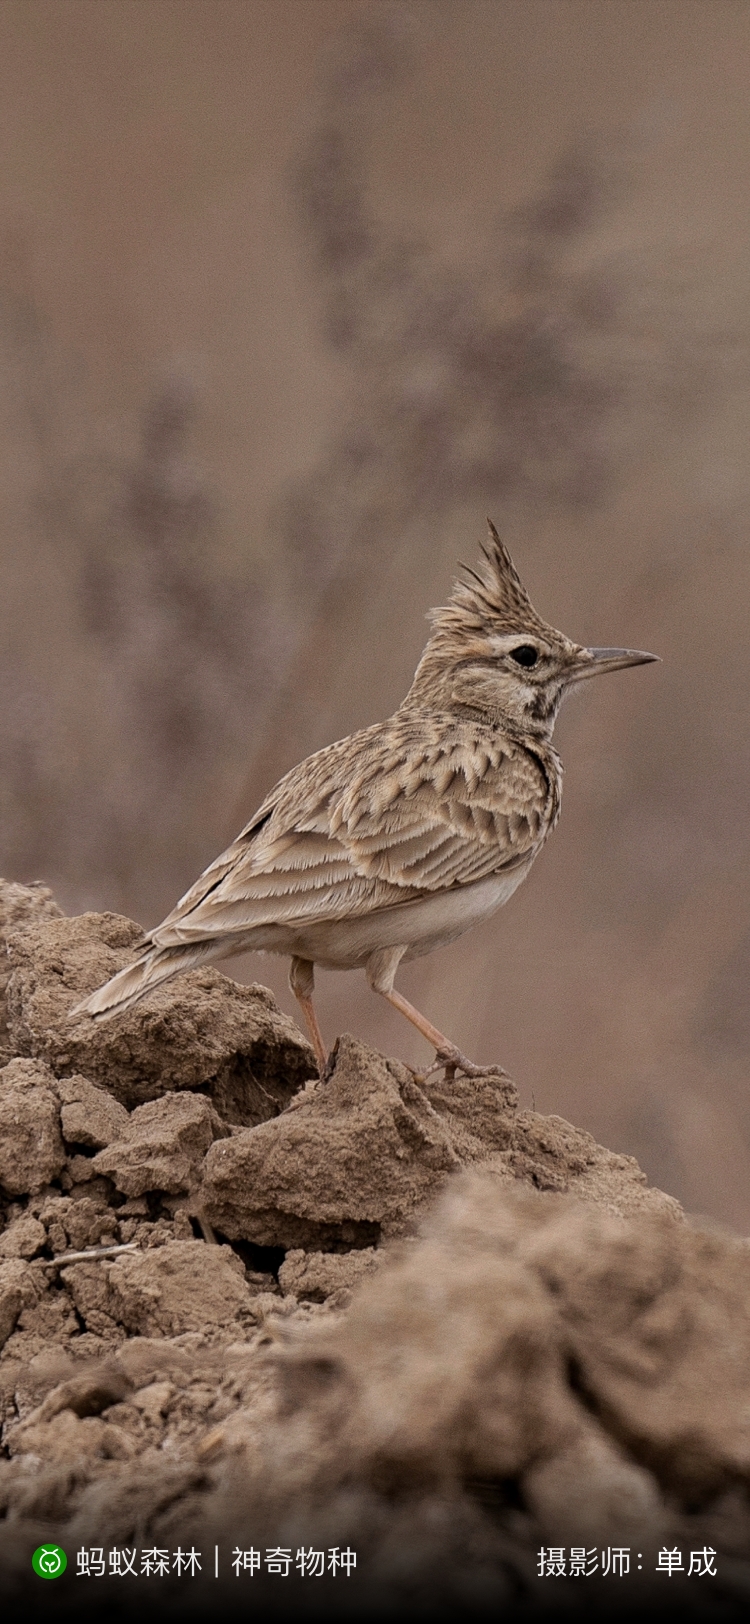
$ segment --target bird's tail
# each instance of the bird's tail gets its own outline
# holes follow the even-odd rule
[[[86,1014],[96,1018],[104,1018],[129,1009],[148,993],[166,981],[198,966],[207,960],[222,955],[216,950],[221,944],[215,941],[161,948],[157,947],[144,947],[141,958],[118,973],[70,1012],[70,1019]]]

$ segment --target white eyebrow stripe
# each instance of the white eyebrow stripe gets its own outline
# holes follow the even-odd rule
[[[536,636],[524,636],[521,632],[512,634],[493,634],[489,640],[493,652],[499,655],[509,653],[515,648],[526,646],[530,646],[538,650],[541,655],[550,653],[549,647]]]

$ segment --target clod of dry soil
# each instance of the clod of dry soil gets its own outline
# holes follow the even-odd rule
[[[79,1547],[353,1547],[359,1565],[350,1580],[288,1581],[284,1616],[386,1609],[446,1618],[578,1605],[574,1580],[537,1580],[539,1546],[715,1547],[720,1569],[709,1595],[722,1616],[738,1616],[750,1581],[750,1250],[744,1241],[691,1226],[674,1200],[649,1186],[633,1159],[611,1153],[563,1120],[520,1110],[507,1078],[426,1082],[345,1034],[319,1083],[307,1044],[264,987],[240,987],[214,971],[194,972],[108,1023],[68,1018],[71,1007],[128,959],[141,933],[131,922],[108,914],[65,919],[45,888],[0,884],[0,923],[9,974],[0,973],[0,1398],[2,1421],[0,1557],[9,1594],[27,1585],[28,1553],[44,1540]],[[686,1618],[709,1592],[674,1576],[668,1593]],[[279,1581],[257,1574],[252,1595],[280,1617]],[[63,1580],[57,1610],[79,1613],[91,1591]],[[185,1615],[185,1590],[165,1579],[159,1606]],[[193,1613],[217,1606],[207,1578],[192,1589]],[[612,1598],[603,1581],[589,1580],[587,1606]],[[654,1561],[628,1592],[648,1598]]]

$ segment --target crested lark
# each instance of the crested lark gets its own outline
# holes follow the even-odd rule
[[[506,549],[492,524],[480,567],[455,584],[449,605],[430,614],[432,631],[405,699],[392,717],[330,745],[297,765],[281,779],[230,848],[211,864],[159,927],[149,933],[135,963],[116,975],[73,1012],[104,1016],[129,1007],[161,982],[210,960],[245,951],[273,952],[291,957],[290,985],[302,1007],[322,1074],[327,1056],[312,1000],[315,964],[334,969],[364,968],[370,985],[413,1023],[436,1051],[437,1061],[471,1076],[500,1069],[476,1067],[393,986],[399,962],[427,954],[490,915],[515,892],[557,822],[563,769],[550,741],[560,702],[572,687],[591,676],[657,659],[647,652],[580,647],[543,621],[533,608]]]

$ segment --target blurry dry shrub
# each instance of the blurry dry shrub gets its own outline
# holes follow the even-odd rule
[[[351,397],[345,423],[310,474],[281,492],[269,521],[289,600],[280,610],[263,600],[252,555],[240,579],[226,574],[221,498],[198,469],[190,448],[191,419],[200,404],[187,380],[176,377],[152,388],[135,445],[131,421],[113,434],[87,410],[85,385],[38,314],[22,244],[6,244],[0,324],[4,440],[14,472],[6,570],[23,583],[9,616],[0,733],[2,841],[0,868],[15,877],[50,879],[68,906],[102,903],[154,920],[227,834],[228,784],[246,813],[273,773],[308,748],[324,693],[335,686],[332,645],[356,639],[361,603],[398,549],[413,547],[418,591],[428,558],[414,528],[427,531],[431,550],[456,510],[504,512],[516,501],[533,510],[569,512],[600,503],[726,382],[727,338],[697,321],[684,287],[640,254],[607,248],[607,228],[632,194],[638,162],[622,142],[583,141],[561,157],[541,194],[489,226],[460,268],[445,263],[437,246],[384,227],[372,207],[368,145],[372,124],[419,67],[419,38],[406,7],[366,14],[334,39],[293,184],[310,274],[320,291],[327,338],[350,368]]]

